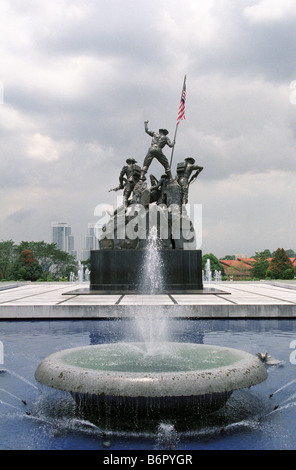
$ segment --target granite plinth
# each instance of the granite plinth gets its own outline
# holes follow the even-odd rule
[[[146,250],[93,250],[91,253],[91,266],[90,291],[95,292],[102,291],[106,292],[110,291],[126,293],[130,292],[147,293],[151,292],[149,286],[145,286],[141,285],[142,272],[146,254]],[[163,268],[163,283],[159,288],[159,292],[175,293],[180,292],[194,292],[203,289],[202,274],[202,254],[201,250],[160,250],[160,255]]]

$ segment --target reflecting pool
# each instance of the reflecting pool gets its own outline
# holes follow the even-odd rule
[[[144,426],[133,430],[133,423],[127,423],[126,429],[118,429],[110,424],[107,429],[96,425],[78,412],[75,402],[69,393],[47,388],[34,381],[34,373],[39,363],[47,356],[62,349],[105,343],[137,340],[137,333],[132,320],[18,321],[0,321],[0,341],[3,346],[3,362],[0,367],[7,371],[0,373],[0,449],[58,450],[63,449],[145,450],[242,449],[296,449],[296,378],[295,351],[290,344],[296,340],[296,320],[169,320],[168,325],[168,341],[178,342],[210,344],[240,349],[253,354],[267,352],[280,361],[278,365],[267,367],[268,377],[266,381],[250,389],[234,392],[224,408],[201,420],[185,423],[182,429],[176,429],[173,422],[159,421],[155,427]]]

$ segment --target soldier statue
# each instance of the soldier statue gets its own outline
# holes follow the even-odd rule
[[[195,159],[191,157],[187,157],[184,162],[177,164],[177,181],[180,187],[181,191],[181,204],[188,204],[188,197],[189,187],[192,182],[196,179],[199,174],[204,168],[195,164]],[[195,172],[191,177],[191,175],[194,170]]]
[[[124,202],[124,206],[127,207],[128,205],[129,198],[132,193],[135,186],[140,179],[141,173],[141,168],[137,165],[137,161],[131,157],[126,160],[127,165],[123,167],[120,173],[119,180],[119,186],[109,191],[117,191],[123,189]]]
[[[160,180],[153,185],[150,189],[151,194],[157,194],[158,196],[157,200],[157,204],[167,204],[167,193],[166,195],[168,180],[168,176],[169,175],[165,174],[161,176]]]
[[[167,136],[169,132],[165,129],[159,129],[159,133],[148,130],[148,120],[144,121],[145,128],[145,132],[151,136],[152,140],[151,145],[144,160],[143,166],[141,174],[141,179],[144,180],[149,167],[155,157],[161,164],[162,164],[169,179],[173,179],[172,178],[170,167],[167,157],[163,154],[162,149],[167,145],[171,148],[173,148],[175,144],[175,141],[171,142]]]

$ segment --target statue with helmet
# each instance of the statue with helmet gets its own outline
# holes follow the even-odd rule
[[[177,164],[177,181],[180,187],[181,199],[181,204],[188,204],[188,197],[189,187],[191,183],[195,180],[203,169],[203,168],[195,164],[195,159],[191,157],[187,157],[189,158],[185,158],[184,162]],[[190,175],[195,172],[192,176]]]
[[[127,208],[129,199],[132,193],[135,186],[140,179],[141,173],[141,168],[137,165],[137,161],[133,158],[128,158],[126,161],[127,165],[124,166],[121,171],[119,177],[120,189],[123,189],[124,204]]]
[[[145,128],[145,132],[152,137],[151,145],[144,160],[143,166],[142,168],[141,179],[145,179],[145,175],[147,172],[154,158],[158,160],[164,168],[166,173],[171,180],[172,178],[170,165],[166,156],[163,154],[162,149],[167,145],[172,148],[174,147],[175,141],[171,142],[167,136],[169,132],[165,129],[159,129],[159,132],[150,131],[148,128],[148,120],[144,121]]]
[[[123,194],[124,200],[124,206],[127,207],[129,203],[129,199],[137,183],[139,182],[141,173],[141,168],[137,165],[137,161],[133,158],[126,159],[126,165],[122,169],[119,176],[119,186],[115,188],[109,190],[109,192],[114,191],[124,190]]]

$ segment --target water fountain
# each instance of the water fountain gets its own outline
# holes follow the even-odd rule
[[[224,405],[234,390],[250,387],[265,380],[268,375],[262,361],[257,357],[245,352],[232,348],[190,343],[170,342],[166,340],[166,316],[160,307],[158,315],[149,315],[149,309],[144,316],[137,316],[135,321],[142,341],[101,344],[68,349],[54,353],[43,360],[36,370],[35,378],[41,383],[51,387],[70,392],[78,404],[81,411],[88,415],[90,419],[101,424],[114,424],[111,416],[116,416],[116,424],[129,421],[135,425],[148,419],[152,424],[155,420],[167,418],[177,421],[195,418],[216,410]],[[162,267],[156,229],[152,229],[147,248],[141,281],[148,286],[151,294],[162,286]]]
[[[208,258],[206,262],[205,270],[205,274],[204,278],[205,282],[211,283],[212,281],[212,275],[210,259]]]
[[[141,419],[169,418],[174,419],[198,416],[221,408],[234,390],[250,387],[266,379],[267,375],[265,367],[257,357],[244,352],[230,348],[186,343],[167,343],[156,353],[148,354],[144,343],[113,343],[100,345],[88,346],[60,351],[49,356],[38,366],[35,376],[38,381],[51,387],[70,392],[83,410],[89,412],[91,419],[101,422],[115,415],[117,420],[121,418],[134,421]]]
[[[2,449],[30,449],[45,450],[86,449],[115,451],[119,449],[171,450],[180,451],[226,449],[258,450],[295,449],[295,366],[287,360],[287,344],[295,338],[296,322],[292,319],[281,322],[276,319],[221,320],[217,319],[202,320],[168,319],[168,337],[179,342],[194,342],[198,341],[241,349],[254,353],[267,350],[283,361],[281,365],[267,366],[268,380],[252,388],[234,391],[224,407],[212,413],[185,423],[183,427],[173,419],[159,419],[150,426],[148,420],[134,429],[132,419],[126,419],[126,427],[117,427],[116,419],[106,427],[90,421],[79,409],[69,392],[65,392],[36,383],[33,378],[34,370],[43,358],[55,351],[82,345],[138,340],[131,321],[123,319],[113,321],[107,320],[66,320],[23,322],[1,321],[1,335],[6,348],[5,363],[6,373],[1,374],[0,407],[1,415],[0,440]]]
[[[215,270],[214,276],[216,284],[217,283],[218,283],[222,281],[222,278],[221,271]]]
[[[78,264],[78,282],[81,283],[83,282],[84,275],[83,268],[81,261],[79,261]]]

